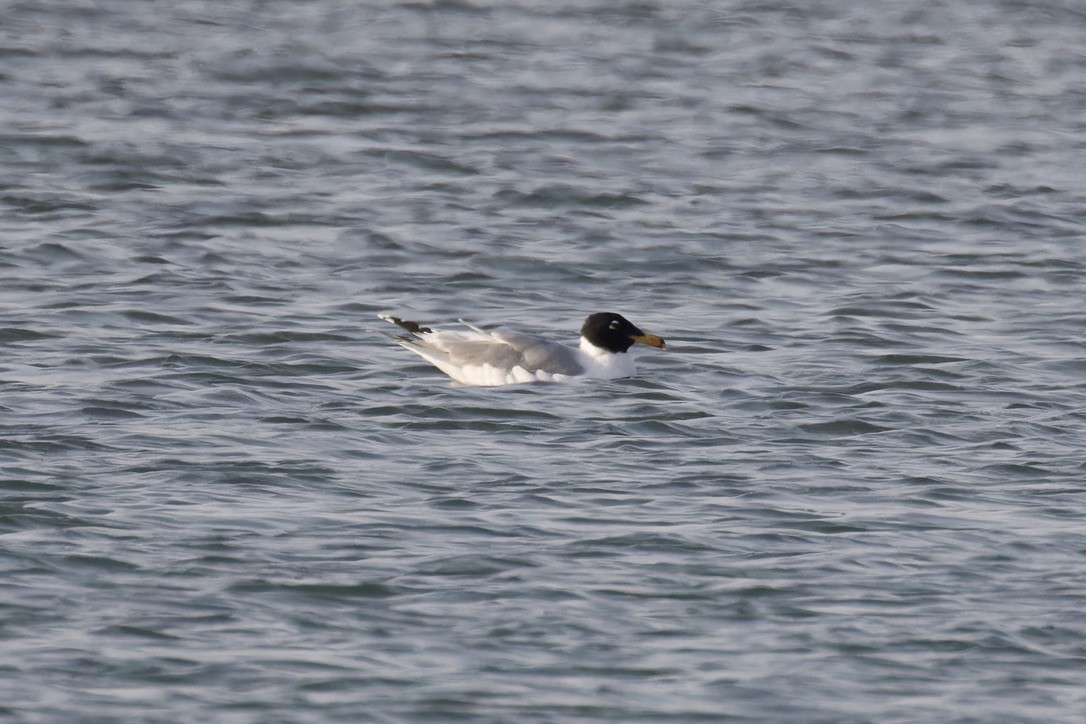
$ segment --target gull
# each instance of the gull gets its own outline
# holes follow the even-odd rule
[[[393,316],[379,315],[383,319],[399,327],[407,333],[392,335],[400,345],[424,358],[457,382],[471,386],[497,386],[541,381],[556,382],[588,378],[608,380],[635,374],[634,355],[628,352],[636,343],[666,350],[666,342],[658,336],[644,332],[622,316],[612,312],[600,312],[589,315],[580,329],[580,344],[576,348],[549,341],[541,337],[502,327],[486,330],[459,320],[467,329],[463,331],[441,331]]]

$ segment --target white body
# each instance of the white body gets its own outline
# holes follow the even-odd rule
[[[629,376],[635,373],[634,355],[628,352],[615,353],[594,345],[582,336],[578,349],[549,342],[536,337],[502,329],[490,331],[472,327],[466,331],[446,331],[434,330],[410,339],[402,338],[398,340],[401,345],[427,360],[456,381],[469,386],[497,386],[540,381],[555,382],[581,378],[610,379]],[[518,360],[510,364],[496,363],[490,360]],[[526,352],[531,353],[531,358],[538,364],[529,364]],[[471,353],[464,353],[465,345],[471,349]]]

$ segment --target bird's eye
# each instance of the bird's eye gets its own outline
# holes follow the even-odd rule
[[[609,324],[610,329],[615,330],[619,329],[620,325],[620,324],[616,319]]]

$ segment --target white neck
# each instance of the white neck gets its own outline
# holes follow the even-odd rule
[[[629,353],[614,353],[610,351],[596,346],[583,337],[581,337],[578,351],[588,376],[600,378],[615,378],[633,375],[635,371],[634,355]]]

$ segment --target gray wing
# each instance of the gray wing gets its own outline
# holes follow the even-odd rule
[[[458,365],[480,365],[487,364],[504,369],[511,369],[518,366],[532,373],[539,371],[551,374],[576,375],[584,372],[573,350],[563,345],[553,343],[538,337],[506,329],[495,329],[488,333],[495,338],[495,342],[469,340],[446,342],[443,347],[452,362]]]

